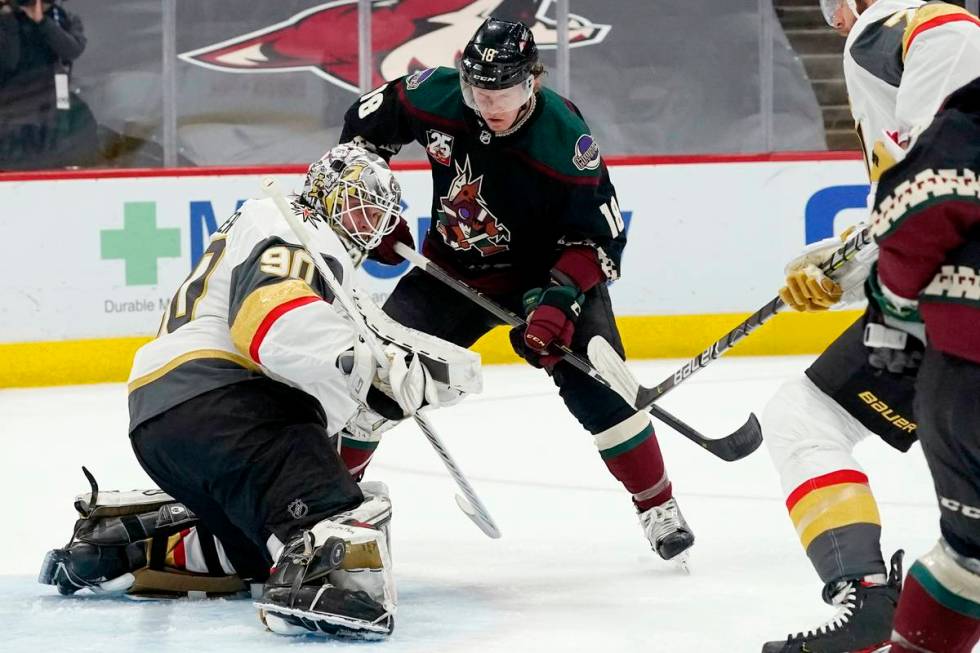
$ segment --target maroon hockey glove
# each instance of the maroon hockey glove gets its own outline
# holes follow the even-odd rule
[[[517,355],[526,361],[533,367],[540,369],[544,367],[541,361],[541,356],[527,348],[524,338],[525,330],[525,326],[511,328],[509,334],[509,338],[513,349]]]
[[[540,365],[547,368],[557,363],[562,358],[561,354],[555,355],[550,351],[555,344],[567,347],[571,344],[576,322],[581,312],[581,306],[585,296],[574,286],[557,285],[543,290],[539,288],[530,290],[524,295],[523,302],[528,319],[524,334],[524,345],[530,351],[538,355]]]
[[[404,261],[403,257],[395,252],[395,243],[402,243],[413,249],[416,247],[411,232],[405,219],[400,216],[396,225],[393,231],[385,236],[377,246],[368,252],[368,259],[387,265],[396,265]]]

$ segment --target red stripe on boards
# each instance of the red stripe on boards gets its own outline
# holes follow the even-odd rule
[[[134,179],[207,176],[212,177],[278,174],[305,174],[308,165],[296,164],[276,165],[216,166],[166,168],[139,168],[117,169],[96,168],[84,169],[56,169],[16,172],[0,172],[0,182],[25,182],[79,180]],[[648,165],[726,164],[777,162],[811,162],[863,160],[859,151],[800,151],[796,152],[767,152],[751,154],[733,154],[729,153],[711,154],[647,155],[603,155],[603,160],[609,167]],[[392,161],[390,167],[395,171],[415,171],[431,169],[429,161]]]

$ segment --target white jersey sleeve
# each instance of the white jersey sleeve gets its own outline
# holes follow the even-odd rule
[[[903,36],[904,72],[897,96],[895,112],[897,127],[903,134],[917,128],[923,128],[930,123],[943,102],[951,93],[980,76],[980,19],[955,6],[940,3],[925,6],[915,12],[907,23]]]
[[[946,97],[964,84],[980,76],[980,19],[961,8],[944,2],[924,2],[920,0],[877,0],[859,16],[845,43],[844,74],[852,113],[861,139],[871,181],[875,182],[892,161],[896,145],[885,145],[888,140],[896,144],[904,141],[913,131],[927,126]]]

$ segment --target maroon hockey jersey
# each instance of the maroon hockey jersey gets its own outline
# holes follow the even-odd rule
[[[979,78],[952,94],[903,160],[882,176],[877,191],[871,229],[880,247],[878,273],[883,287],[904,300],[917,300],[930,345],[936,349],[980,364],[980,172],[980,82]]]

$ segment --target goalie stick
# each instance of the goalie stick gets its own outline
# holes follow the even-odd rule
[[[728,461],[738,460],[752,453],[762,442],[761,429],[755,416],[750,414],[749,419],[734,432],[724,437],[715,439],[705,437],[696,430],[658,406],[651,404],[638,409],[648,411],[655,417],[721,459]],[[413,264],[468,298],[510,326],[521,327],[527,325],[523,319],[447,273],[420,253],[401,243],[396,243],[395,251]],[[586,360],[565,346],[555,346],[555,350],[565,354],[563,359],[598,382],[621,394],[618,388],[608,380]]]
[[[609,379],[613,388],[630,403],[639,409],[645,409],[665,394],[732,348],[737,343],[771,318],[786,305],[778,295],[736,327],[654,387],[642,386],[609,343],[598,335],[589,342],[588,351],[590,361],[602,375]],[[852,234],[819,268],[829,276],[840,269],[860,251],[874,244],[867,227]]]
[[[370,346],[378,363],[383,366],[387,366],[387,358],[374,332],[370,330],[352,299],[339,283],[320,254],[313,251],[308,236],[286,200],[275,178],[267,177],[262,182],[262,190],[272,200],[292,231],[311,258],[319,272],[340,304],[353,321],[358,332]],[[427,419],[417,411],[413,416],[417,424],[436,452],[452,478],[465,496],[455,495],[457,505],[488,537],[496,539],[502,537],[499,529],[483,504]]]

